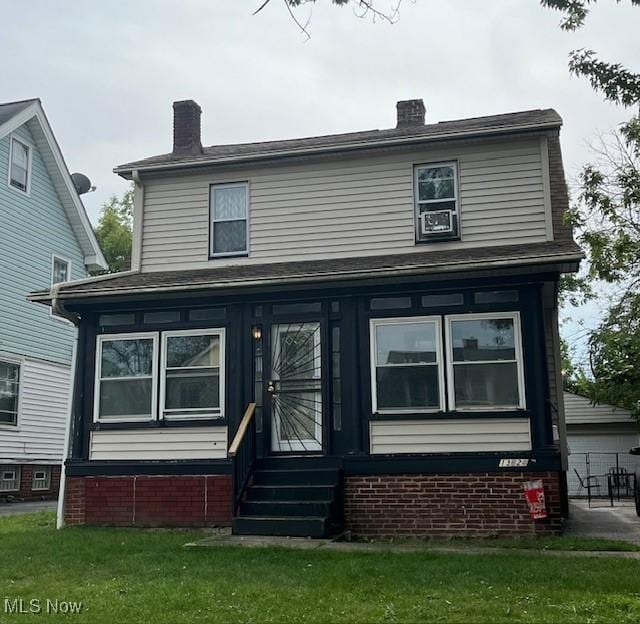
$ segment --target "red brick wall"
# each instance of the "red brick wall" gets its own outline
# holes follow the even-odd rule
[[[231,477],[227,475],[163,476],[69,477],[66,484],[65,520],[67,524],[84,524],[126,526],[179,526],[227,526],[231,524],[233,500]]]
[[[2,493],[2,496],[6,497],[10,496],[22,500],[44,500],[56,499],[58,494],[61,468],[60,465],[41,464],[37,465],[23,464],[20,467],[20,487],[18,491]],[[49,467],[51,472],[49,489],[45,490],[33,490],[33,472],[40,469]]]
[[[560,532],[562,525],[560,505],[559,472],[538,473],[504,473],[347,476],[345,480],[345,525],[354,535],[364,537],[400,537],[503,536]],[[531,520],[523,492],[523,482],[542,478],[545,491],[546,504],[549,517],[545,520]]]

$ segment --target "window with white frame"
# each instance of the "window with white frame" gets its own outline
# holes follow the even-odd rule
[[[9,178],[9,185],[17,189],[26,193],[30,192],[31,176],[31,147],[24,142],[12,136],[11,140]]]
[[[19,466],[0,466],[0,492],[7,492],[18,491],[20,488],[20,478],[21,474]]]
[[[44,467],[38,467],[33,470],[32,485],[32,491],[45,490],[49,490],[50,488],[51,471],[50,467],[46,466]]]
[[[418,165],[414,167],[416,236],[418,242],[458,237],[458,205],[457,182],[457,167],[455,162]]]
[[[63,282],[69,281],[70,267],[70,263],[69,261],[54,255],[52,258],[52,276],[51,281],[52,285]]]
[[[210,213],[211,219],[210,242],[210,251],[212,256],[229,255],[245,255],[248,251],[248,183],[240,183],[211,185],[210,190]]]
[[[19,399],[20,371],[20,365],[12,362],[0,361],[0,425],[17,426],[18,421]]]
[[[447,328],[449,387],[449,403],[451,409],[467,410],[498,409],[512,409],[525,408],[522,350],[519,313],[513,313],[500,313],[453,315],[446,317]]]
[[[94,415],[96,421],[107,422],[151,420],[155,418],[157,401],[156,391],[157,385],[158,333],[100,335],[97,340]]]
[[[223,417],[224,400],[224,329],[194,330],[167,332],[162,333],[162,362],[160,394],[161,398],[161,414],[163,418]]]
[[[441,323],[439,317],[410,317],[390,319],[375,319],[371,321],[372,387],[373,412],[415,412],[438,411],[443,409],[443,373],[441,363]]]

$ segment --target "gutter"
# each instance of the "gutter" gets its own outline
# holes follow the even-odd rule
[[[531,264],[536,260],[546,264],[578,263],[585,255],[573,253],[552,255],[542,258],[538,255],[513,259],[471,263],[462,261],[437,266],[435,271],[430,271],[428,266],[402,265],[392,268],[383,268],[346,271],[338,274],[329,272],[279,276],[275,278],[236,279],[227,281],[205,281],[182,285],[136,287],[108,288],[86,291],[73,291],[62,295],[65,300],[101,296],[107,294],[146,294],[160,292],[186,292],[203,289],[214,290],[243,287],[260,286],[265,284],[276,285],[288,285],[299,282],[314,282],[330,280],[341,281],[352,279],[366,279],[374,275],[381,275],[385,277],[398,277],[434,273],[454,272],[462,270],[481,270],[488,268],[514,267]],[[50,294],[34,295],[28,297],[33,301],[45,301],[50,298]]]
[[[67,311],[59,297],[60,288],[66,283],[64,282],[60,282],[53,285],[50,291],[51,303],[51,307],[54,314],[71,322],[76,328],[79,324],[80,318],[78,314]],[[75,342],[74,347],[75,349]]]
[[[150,164],[146,166],[139,163],[134,166],[126,165],[113,168],[113,172],[120,175],[131,174],[135,171],[158,171],[170,169],[176,169],[200,167],[218,164],[230,164],[244,162],[337,152],[368,148],[389,147],[401,145],[440,141],[461,138],[471,138],[479,136],[498,135],[561,127],[561,122],[554,121],[520,126],[486,128],[481,130],[471,131],[452,131],[435,136],[423,135],[415,135],[368,141],[359,141],[339,145],[304,148],[267,152],[257,152],[253,154],[177,162],[159,163]]]

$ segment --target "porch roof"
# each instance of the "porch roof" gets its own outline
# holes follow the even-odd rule
[[[227,290],[261,286],[292,286],[298,284],[343,281],[363,281],[377,278],[447,274],[490,269],[532,266],[548,268],[552,266],[561,271],[575,271],[584,254],[573,241],[549,241],[544,243],[437,250],[388,255],[341,258],[312,261],[233,265],[207,269],[158,272],[126,272],[56,285],[56,296],[61,299],[82,299],[100,296],[207,290]],[[52,298],[52,291],[37,291],[29,295],[30,300],[47,302]]]

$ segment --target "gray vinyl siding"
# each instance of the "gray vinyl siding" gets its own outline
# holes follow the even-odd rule
[[[91,434],[90,459],[95,460],[169,460],[192,459],[223,459],[227,457],[227,427],[223,426],[185,427],[164,429],[95,431]]]
[[[467,419],[402,420],[372,421],[370,425],[370,454],[404,454],[509,451],[527,451],[532,449],[529,418],[476,418]]]
[[[140,268],[145,271],[209,268],[214,266],[374,255],[428,250],[429,244],[415,245],[413,186],[413,168],[415,164],[454,160],[458,162],[461,223],[461,241],[431,243],[439,249],[542,242],[552,238],[548,183],[543,175],[543,151],[547,145],[539,138],[486,142],[448,148],[415,150],[387,155],[334,159],[294,165],[275,165],[241,169],[218,169],[196,174],[166,174],[145,180]],[[250,198],[249,225],[249,257],[209,259],[209,185],[215,183],[248,181]]]
[[[75,330],[69,323],[51,317],[48,307],[26,301],[27,292],[50,287],[51,280],[51,258],[53,253],[71,261],[71,277],[76,280],[86,276],[84,257],[49,174],[30,131],[24,124],[12,134],[27,141],[33,146],[31,191],[30,197],[8,186],[10,134],[0,140],[0,352],[37,358],[69,364]]]
[[[606,404],[592,405],[590,399],[565,391],[564,394],[565,416],[567,424],[614,423],[633,422],[633,418],[630,411]]]
[[[68,410],[70,371],[68,366],[37,360],[24,359],[19,362],[21,367],[18,423],[16,427],[0,426],[0,461],[7,460],[18,463],[60,463],[62,458],[66,418]]]

